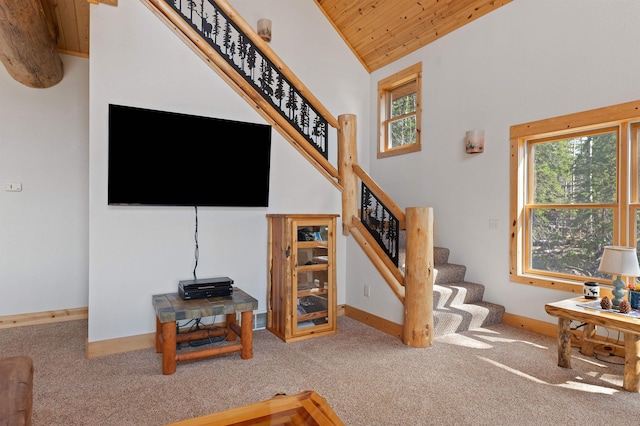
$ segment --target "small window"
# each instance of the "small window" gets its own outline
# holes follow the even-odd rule
[[[378,158],[414,152],[421,150],[420,134],[421,118],[421,62],[411,67],[379,81],[378,86],[379,128]]]

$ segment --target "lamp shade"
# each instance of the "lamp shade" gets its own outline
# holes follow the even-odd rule
[[[640,276],[640,268],[637,257],[636,248],[631,247],[609,246],[605,246],[604,250],[598,270],[600,272],[608,274],[626,276],[636,277]]]

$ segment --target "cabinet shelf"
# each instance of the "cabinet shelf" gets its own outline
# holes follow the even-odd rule
[[[303,314],[302,315],[298,315],[298,321],[301,322],[327,317],[328,315],[328,310],[323,310],[325,311],[321,311]]]
[[[335,246],[336,215],[303,215],[267,214],[269,229],[269,259],[267,329],[286,342],[333,333],[337,333],[336,320]]]
[[[298,272],[305,272],[322,271],[326,271],[327,269],[327,264],[310,264],[308,265],[304,264],[306,265],[301,265],[297,266]]]
[[[315,248],[320,249],[328,249],[328,242],[326,241],[302,241],[298,242],[298,247],[302,249],[311,249]]]

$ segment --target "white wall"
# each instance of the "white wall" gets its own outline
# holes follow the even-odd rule
[[[422,152],[377,160],[373,143],[370,151],[371,175],[402,206],[429,206],[434,208],[436,245],[451,249],[451,262],[467,265],[467,280],[485,284],[485,300],[505,305],[507,312],[553,323],[554,319],[545,313],[543,304],[571,296],[567,293],[512,283],[509,279],[509,129],[511,125],[592,109],[639,99],[640,85],[636,70],[640,68],[640,56],[635,54],[640,34],[637,17],[640,13],[640,2],[629,0],[616,1],[615,5],[598,0],[518,0],[504,6],[385,68],[372,73],[370,91],[375,94],[377,81],[395,72],[421,61],[423,70],[423,99]],[[348,282],[358,279],[377,283],[370,298],[362,297],[362,284],[350,287],[346,295],[349,304],[396,321],[402,321],[402,309],[398,302],[388,303],[389,292],[365,259],[348,242],[349,252]],[[463,147],[464,132],[476,128],[485,130],[485,153],[472,155],[465,154]],[[498,230],[489,230],[489,220],[498,220]],[[370,106],[371,117],[375,115],[375,99],[372,95]],[[372,120],[370,132],[375,132]]]
[[[510,125],[639,99],[640,82],[635,76],[639,58],[633,54],[640,32],[633,17],[640,13],[640,4],[632,0],[619,0],[615,7],[597,0],[517,0],[395,63],[368,76],[312,2],[235,0],[231,3],[253,26],[260,16],[273,20],[273,48],[332,113],[358,115],[359,161],[401,206],[434,206],[436,244],[451,248],[451,261],[467,265],[467,279],[485,284],[487,300],[504,304],[509,312],[553,323],[543,308],[545,302],[565,298],[569,294],[511,283],[508,275],[509,133]],[[186,208],[107,207],[106,198],[107,104],[116,103],[261,123],[262,119],[140,2],[120,2],[119,6],[91,5],[91,61],[62,55],[66,74],[62,82],[50,89],[28,89],[0,71],[0,183],[21,182],[24,189],[19,193],[0,191],[0,316],[90,306],[89,342],[152,332],[151,294],[176,290],[177,280],[190,278],[193,266],[194,211]],[[226,275],[258,299],[262,310],[266,301],[266,213],[340,212],[340,194],[274,131],[273,140],[271,206],[267,209],[199,209],[200,277]],[[421,60],[423,64],[423,152],[378,160],[375,156],[376,81]],[[338,238],[338,301],[401,323],[403,309],[352,238]],[[485,129],[486,147],[484,154],[466,155],[463,149],[464,132],[475,127]],[[364,298],[363,284],[372,285],[372,297]],[[497,218],[498,230],[489,230],[488,220]]]
[[[81,307],[87,306],[88,284],[88,92],[88,60],[61,54],[65,76],[59,84],[47,89],[30,88],[12,79],[4,68],[0,68],[0,316]],[[4,183],[22,183],[22,192],[5,192]]]
[[[265,123],[261,117],[140,1],[118,3],[118,7],[91,5],[90,194],[89,342],[152,332],[156,326],[150,298],[154,294],[177,291],[178,280],[193,278],[195,217],[193,208],[107,206],[107,106],[112,103],[236,120]],[[259,310],[266,310],[267,258],[267,213],[341,213],[341,193],[275,131],[272,135],[270,206],[262,209],[198,208],[200,258],[197,277],[230,276],[237,286],[259,300]],[[239,0],[231,3],[253,27],[259,17],[269,17],[273,23],[272,48],[335,116],[347,113],[357,114],[362,127],[361,140],[366,140],[369,100],[368,75],[313,3],[283,0],[266,2]],[[338,303],[345,303],[345,237],[338,236]],[[217,140],[212,134],[212,145],[227,142],[227,137]],[[335,159],[335,135],[329,157]],[[215,160],[212,156],[212,173],[215,173]]]

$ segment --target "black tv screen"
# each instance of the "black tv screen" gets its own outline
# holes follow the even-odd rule
[[[108,191],[108,205],[198,206],[241,207],[268,207],[269,192],[271,135],[271,126],[265,125],[109,104]]]

